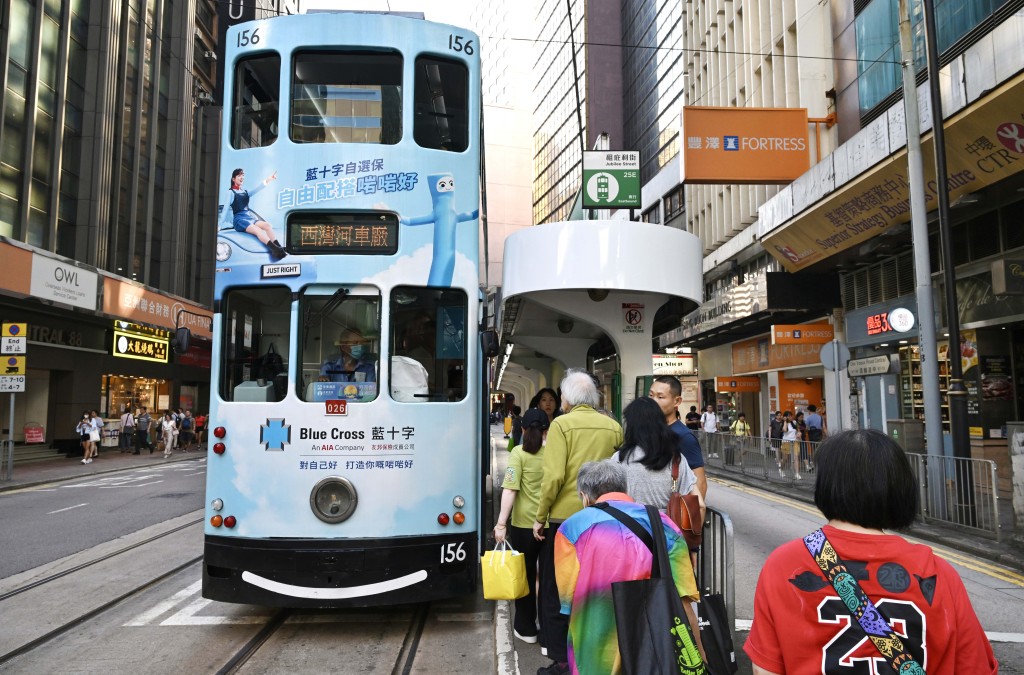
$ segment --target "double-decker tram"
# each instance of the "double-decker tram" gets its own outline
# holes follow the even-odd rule
[[[217,239],[210,447],[207,486],[203,595],[214,600],[287,607],[342,607],[404,603],[467,593],[475,589],[482,507],[481,453],[485,405],[478,263],[480,180],[480,67],[477,35],[458,28],[406,17],[349,13],[324,13],[273,18],[234,26],[227,33],[220,211]]]

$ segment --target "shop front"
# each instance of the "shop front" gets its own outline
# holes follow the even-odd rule
[[[910,295],[845,313],[846,343],[852,353],[848,371],[855,402],[854,409],[859,427],[879,430],[888,433],[888,419],[923,419],[924,412],[920,357],[918,345],[918,326],[916,297]],[[940,384],[948,386],[948,366],[940,361]],[[948,431],[948,406],[942,410],[946,418],[944,430]]]
[[[0,281],[0,315],[4,322],[25,324],[27,339],[25,391],[14,394],[14,443],[42,443],[73,453],[79,448],[75,427],[83,412],[94,410],[110,422],[106,443],[116,442],[118,420],[124,409],[146,406],[149,410],[183,407],[199,410],[208,405],[210,354],[209,312],[201,307],[70,261],[57,259],[23,245],[0,241],[0,264],[6,273]],[[175,355],[170,344],[176,319],[181,325],[191,321],[195,339],[187,354]],[[7,436],[11,397],[0,397],[3,436]]]

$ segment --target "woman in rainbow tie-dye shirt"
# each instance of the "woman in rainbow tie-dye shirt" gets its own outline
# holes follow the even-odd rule
[[[620,673],[620,660],[611,587],[613,582],[650,578],[653,552],[616,518],[597,508],[584,508],[566,520],[556,533],[554,545],[556,576],[563,614],[569,614],[568,665],[572,674],[599,675]],[[635,503],[626,493],[626,476],[621,464],[606,461],[585,463],[578,472],[577,485],[584,507],[600,502],[606,502],[638,521],[645,529],[651,530],[645,506]],[[662,520],[673,578],[699,647],[699,627],[690,601],[698,601],[699,594],[685,541],[677,526],[663,513]]]

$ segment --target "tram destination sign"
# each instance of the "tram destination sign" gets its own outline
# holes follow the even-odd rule
[[[640,171],[640,153],[636,151],[619,151],[587,151],[583,153],[583,208],[596,209],[641,208]]]
[[[394,214],[349,214],[314,213],[294,215],[288,222],[287,248],[292,254],[303,254],[393,255],[398,249],[399,220]]]

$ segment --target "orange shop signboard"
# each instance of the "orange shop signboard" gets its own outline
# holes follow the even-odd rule
[[[760,391],[760,377],[756,376],[733,376],[729,377],[715,377],[715,389],[716,393],[734,392],[737,393],[751,393]]]
[[[212,318],[210,311],[199,306],[156,293],[139,286],[104,276],[103,311],[107,314],[140,323],[164,327],[173,330],[180,315],[179,327],[188,327],[194,336],[212,339]]]
[[[751,373],[807,365],[820,365],[821,344],[772,345],[769,337],[765,336],[734,343],[732,349],[733,373]]]
[[[823,344],[834,340],[834,332],[832,324],[800,324],[798,325],[772,325],[771,341],[773,345],[806,344]]]
[[[804,173],[810,168],[809,136],[807,109],[798,108],[751,108],[686,106],[683,110],[683,181],[690,184],[787,184]]]

